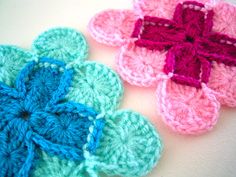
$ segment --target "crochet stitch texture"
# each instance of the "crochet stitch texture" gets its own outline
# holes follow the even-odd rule
[[[99,42],[114,46],[120,46],[121,48],[116,61],[118,71],[122,78],[131,84],[144,87],[157,86],[157,96],[158,108],[164,122],[175,131],[185,134],[198,134],[211,130],[218,120],[220,105],[226,105],[232,107],[236,107],[236,82],[235,78],[236,72],[236,27],[235,23],[236,17],[236,7],[222,1],[215,3],[209,0],[200,1],[166,0],[134,0],[134,10],[109,10],[99,13],[93,17],[89,24],[89,29],[93,37]]]
[[[46,177],[73,177],[84,176],[97,177],[102,173],[109,175],[132,176],[142,176],[148,173],[156,164],[160,157],[162,146],[159,136],[154,127],[140,114],[127,110],[116,111],[123,94],[123,86],[117,74],[105,66],[94,62],[84,61],[88,54],[88,46],[82,34],[72,29],[64,28],[55,28],[47,31],[38,36],[33,43],[32,52],[14,46],[0,45],[0,52],[0,150],[0,177]]]

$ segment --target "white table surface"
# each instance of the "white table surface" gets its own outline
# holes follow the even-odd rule
[[[149,118],[159,131],[163,139],[165,148],[162,159],[155,169],[147,177],[236,177],[236,109],[224,108],[221,109],[220,119],[213,131],[204,135],[195,137],[183,136],[175,134],[166,127],[160,119],[159,113],[156,110],[155,89],[146,89],[135,87],[125,83],[125,95],[123,101],[122,108],[130,108],[143,114]],[[85,34],[90,45],[91,51],[89,59],[98,61],[114,68],[114,59],[117,49],[109,47],[96,43],[89,35],[86,27],[89,20],[95,13],[108,8],[131,8],[131,1],[127,0],[0,0],[0,44],[14,44],[22,47],[29,48],[33,39],[41,32],[51,27],[62,26],[73,27]]]

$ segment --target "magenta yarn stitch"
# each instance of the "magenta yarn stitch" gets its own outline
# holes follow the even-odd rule
[[[211,130],[218,120],[219,114],[220,104],[232,107],[236,107],[236,14],[236,8],[232,5],[222,2],[214,3],[209,0],[193,1],[173,0],[134,0],[134,10],[107,10],[96,15],[90,22],[89,27],[92,36],[99,42],[114,46],[120,46],[121,49],[117,57],[117,70],[123,79],[134,85],[147,87],[152,86],[157,86],[157,96],[158,108],[165,123],[170,126],[173,130],[187,134],[196,134]]]

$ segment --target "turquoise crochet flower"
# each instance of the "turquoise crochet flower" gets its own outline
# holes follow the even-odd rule
[[[114,175],[127,176],[143,176],[151,170],[160,158],[162,146],[159,136],[154,127],[140,114],[127,110],[116,111],[123,94],[123,86],[118,76],[112,70],[101,64],[85,60],[88,54],[88,47],[83,35],[72,29],[64,28],[55,28],[47,31],[38,36],[33,43],[32,51],[27,51],[17,47],[4,45],[0,46],[0,163],[0,177],[26,177],[30,176],[37,177],[73,177],[84,176],[98,177],[103,173],[110,176]]]

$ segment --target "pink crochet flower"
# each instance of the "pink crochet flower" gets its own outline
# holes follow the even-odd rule
[[[107,10],[96,15],[91,21],[89,25],[89,29],[93,37],[99,42],[114,46],[119,46],[121,49],[117,57],[117,69],[122,78],[131,84],[144,87],[157,86],[157,98],[159,110],[165,123],[174,130],[186,134],[197,134],[210,130],[216,123],[219,116],[220,105],[225,105],[236,108],[236,7],[223,2],[214,3],[206,0],[201,2],[176,0],[136,0],[134,3],[134,10]]]

